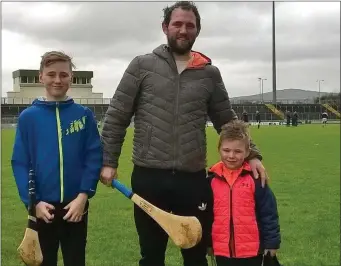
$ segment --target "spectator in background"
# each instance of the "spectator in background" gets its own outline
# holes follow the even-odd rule
[[[292,126],[293,126],[297,127],[298,123],[298,115],[296,111],[294,111],[292,119]]]
[[[248,115],[247,111],[245,109],[242,114],[243,118],[243,120],[246,124],[247,123],[249,122]]]
[[[289,110],[287,110],[286,115],[287,120],[286,125],[286,126],[290,126],[291,118],[291,114]]]
[[[260,127],[261,120],[259,111],[257,109],[256,114],[256,121],[258,124],[258,130]]]
[[[322,123],[323,127],[325,127],[327,123],[328,118],[328,114],[325,110],[325,112],[323,112],[321,116],[322,116]]]

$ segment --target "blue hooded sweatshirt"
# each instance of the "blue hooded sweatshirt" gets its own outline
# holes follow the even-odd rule
[[[64,101],[58,102],[45,101],[44,99],[36,99],[31,106],[25,109],[20,115],[18,121],[12,158],[12,166],[13,172],[18,189],[20,197],[24,204],[28,207],[28,181],[29,169],[32,168],[35,174],[36,196],[37,202],[42,201],[53,203],[67,203],[76,198],[79,193],[86,193],[89,198],[93,197],[96,191],[102,165],[102,149],[101,142],[94,115],[90,109],[74,102],[72,98],[68,98]]]

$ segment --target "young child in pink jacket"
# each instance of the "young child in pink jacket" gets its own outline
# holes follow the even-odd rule
[[[253,177],[250,166],[245,160],[249,154],[250,150],[250,138],[247,124],[241,121],[236,121],[227,124],[223,127],[220,137],[218,147],[221,159],[221,161],[212,166],[209,170],[209,176],[211,179],[211,185],[213,193],[213,213],[212,236],[212,246],[214,255],[218,266],[261,266],[263,261],[263,255],[269,252],[271,256],[275,257],[281,241],[280,233],[279,220],[276,201],[275,197],[268,185],[262,188],[260,180]]]

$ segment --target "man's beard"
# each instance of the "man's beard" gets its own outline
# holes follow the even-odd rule
[[[195,40],[196,39],[190,40],[185,40],[187,41],[182,44],[184,45],[179,45],[176,38],[172,38],[167,36],[168,44],[172,52],[178,54],[178,55],[182,55],[186,54],[190,52],[194,44]]]

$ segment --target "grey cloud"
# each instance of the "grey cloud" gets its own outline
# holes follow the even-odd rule
[[[63,50],[73,50],[75,54],[86,56],[90,54],[95,58],[102,60],[109,56],[120,58],[130,59],[134,56],[143,53],[149,52],[165,40],[161,27],[162,17],[162,10],[168,3],[110,3],[106,2],[98,3],[94,2],[81,3],[75,2],[73,3],[67,3],[70,11],[68,16],[59,21],[53,20],[48,21],[32,20],[28,21],[25,14],[16,13],[13,7],[14,3],[6,3],[4,10],[13,10],[9,13],[3,12],[3,27],[11,31],[24,34],[33,41],[49,47],[63,47]],[[29,7],[38,3],[24,3]]]
[[[259,34],[263,34],[263,17],[271,17],[271,3],[262,3],[256,2],[252,3],[244,2],[226,2],[222,3],[205,3],[202,14],[202,31],[200,35],[202,37],[210,37],[219,38],[222,36],[242,36],[244,37],[250,34],[254,35]]]
[[[264,10],[268,11],[261,16],[255,12],[246,18],[241,19],[238,14],[232,13],[228,13],[224,16],[225,8],[218,9],[217,22],[209,24],[208,30],[203,29],[203,34],[197,39],[197,47],[202,50],[211,52],[209,56],[214,58],[219,57],[229,58],[230,60],[239,61],[247,60],[250,61],[260,61],[271,62],[272,58],[272,13],[271,5],[269,11],[269,3],[264,3]],[[340,57],[340,13],[335,12],[331,14],[323,14],[312,18],[292,21],[289,14],[281,12],[280,7],[276,9],[276,44],[277,60],[282,62],[304,60],[312,58],[320,59]]]
[[[58,39],[61,42],[75,43],[80,42],[91,42],[96,45],[105,45],[109,43],[122,43],[132,41],[144,41],[157,38],[161,29],[162,9],[165,3],[140,3],[104,2],[85,2],[81,3],[77,2],[67,3],[70,11],[69,16],[58,21],[54,20],[48,20],[44,21],[36,20],[32,20],[28,23],[25,13],[15,15],[4,12],[3,17],[3,27],[12,31],[24,33],[41,41],[45,41]],[[5,9],[11,9],[12,3],[6,3]],[[29,7],[37,3],[24,3],[30,11]],[[159,13],[161,16],[154,16]]]
[[[277,89],[284,89],[293,88],[309,90],[317,90],[316,79],[323,79],[326,81],[322,84],[321,91],[339,91],[340,77],[340,63],[339,59],[327,59],[325,60],[313,60],[297,62],[281,62],[277,64]],[[259,83],[258,78],[260,77],[268,79],[264,83],[264,92],[272,91],[272,66],[273,65],[259,62],[246,62],[243,64],[237,64],[231,61],[217,62],[223,77],[225,85],[229,93],[230,97],[234,97],[242,95],[249,95],[259,93]]]
[[[86,55],[92,53],[96,58],[103,59],[108,56],[129,59],[139,53],[149,52],[158,44],[165,41],[161,28],[162,14],[162,8],[171,3],[127,3],[89,2],[81,3],[66,3],[69,7],[69,16],[59,21],[47,21],[43,23],[37,19],[28,23],[24,13],[20,16],[3,14],[3,26],[9,30],[21,32],[45,45],[57,45],[76,50],[78,54]],[[197,41],[196,46],[204,51],[211,50],[210,57],[225,57],[231,60],[267,61],[271,60],[272,52],[271,53],[272,31],[271,26],[272,2],[239,2],[209,3],[197,2],[202,19],[202,31]],[[278,56],[278,60],[289,61],[314,57],[318,58],[340,56],[340,14],[335,12],[331,16],[327,14],[318,15],[313,19],[303,19],[292,22],[286,11],[289,5],[295,3],[282,3],[276,5],[276,33]],[[11,3],[7,3],[6,9],[10,8]],[[24,3],[28,6],[34,3]]]
[[[76,58],[85,62],[88,60],[94,60],[99,63],[105,62],[110,58],[114,58],[120,60],[130,60],[134,57],[138,55],[149,53],[160,44],[162,40],[158,41],[150,42],[144,41],[140,41],[134,40],[129,42],[123,43],[124,42],[116,43],[109,43],[106,45],[100,46],[89,42],[87,43],[78,43],[80,42],[70,44],[70,43],[65,44],[65,43],[51,41],[44,44],[50,47],[63,47],[63,51],[71,55]]]
[[[27,17],[27,13],[21,10],[40,3],[21,3],[22,8],[13,8],[15,3],[3,3],[3,28],[24,34],[28,38],[44,47],[57,47],[73,55],[78,68],[94,69],[94,86],[111,95],[125,67],[118,68],[117,65],[126,66],[136,55],[148,53],[165,40],[161,27],[162,17],[162,8],[172,3],[156,3],[82,2],[64,3],[68,8],[67,15],[59,20],[40,20]],[[220,68],[225,81],[234,95],[243,92],[257,91],[257,77],[264,76],[268,77],[267,86],[271,87],[272,41],[272,2],[196,2],[202,18],[202,30],[193,48],[210,57]],[[289,10],[295,10],[295,3],[276,3],[276,32],[278,83],[278,88],[291,87],[314,87],[315,83],[310,84],[310,78],[303,78],[302,75],[308,75],[317,79],[319,75],[329,80],[330,84],[339,84],[340,80],[339,70],[340,50],[340,12],[316,12],[315,17],[293,16]],[[115,85],[108,89],[108,83]]]
[[[234,61],[241,61],[245,60],[252,61],[258,61],[271,62],[272,58],[272,36],[268,35],[261,39],[257,38],[256,36],[252,36],[241,38],[228,38],[224,41],[218,42],[211,42],[209,38],[198,39],[196,49],[204,51],[210,51],[209,57],[214,58],[224,57]],[[276,52],[277,60],[282,62],[291,61],[298,61],[313,58],[317,59],[322,58],[331,58],[340,57],[340,41],[339,37],[335,35],[330,37],[313,39],[309,40],[308,38],[282,38],[278,35],[276,42]]]

